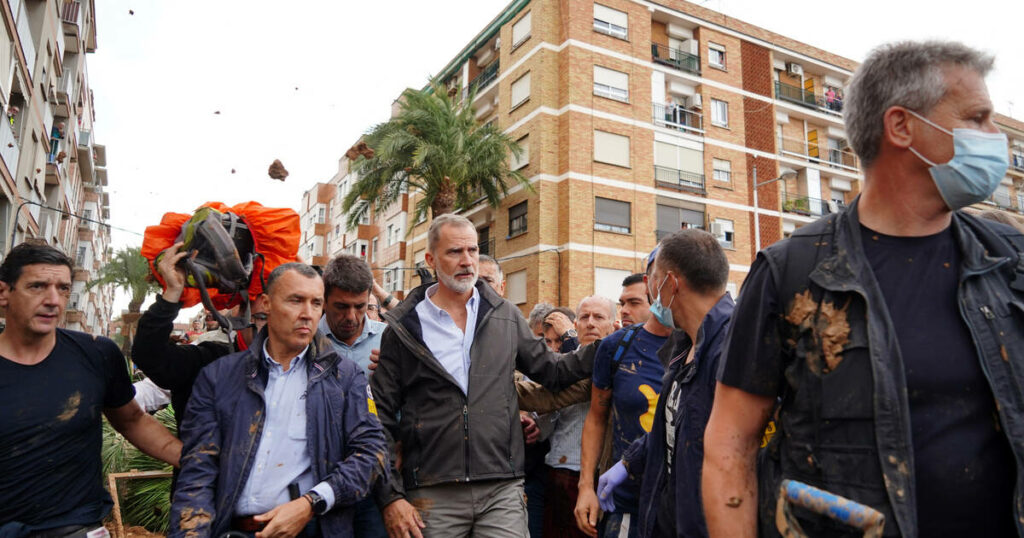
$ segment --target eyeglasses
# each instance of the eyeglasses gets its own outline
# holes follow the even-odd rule
[[[254,322],[266,322],[269,316],[265,313],[257,313],[255,314],[251,314],[251,320]]]

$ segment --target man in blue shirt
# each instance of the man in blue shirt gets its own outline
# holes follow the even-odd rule
[[[633,485],[625,485],[616,490],[614,498],[615,510],[604,514],[597,526],[599,504],[594,483],[597,472],[602,471],[598,466],[609,425],[612,429],[611,448],[611,462],[618,461],[632,442],[651,430],[655,408],[662,385],[664,368],[656,353],[665,343],[672,332],[650,315],[650,300],[644,274],[636,273],[624,279],[620,303],[624,312],[628,312],[632,324],[614,333],[602,342],[595,359],[590,405],[583,430],[579,495],[575,511],[577,526],[590,536],[633,538],[637,536],[637,526],[633,520],[638,508],[638,488]],[[647,270],[651,271],[657,248],[651,255]],[[628,315],[622,313],[624,323]]]
[[[362,259],[352,255],[342,254],[331,260],[324,270],[323,276],[325,291],[324,315],[320,320],[318,328],[333,344],[339,355],[356,363],[369,378],[371,372],[369,368],[371,351],[380,348],[381,335],[386,327],[385,323],[368,319],[368,308],[372,299],[373,276],[369,265]],[[356,504],[354,526],[357,538],[386,538],[387,534],[378,507],[371,496]]]

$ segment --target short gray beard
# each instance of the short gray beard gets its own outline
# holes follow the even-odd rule
[[[478,280],[479,275],[475,273],[473,278],[470,282],[462,283],[455,279],[454,275],[447,274],[438,267],[435,270],[439,281],[445,286],[457,294],[467,293],[474,288]]]

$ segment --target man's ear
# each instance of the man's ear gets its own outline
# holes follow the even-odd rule
[[[424,262],[432,269],[434,269],[434,257],[432,253],[428,250],[427,250],[424,255]]]
[[[912,116],[907,109],[899,106],[893,106],[886,110],[883,116],[883,137],[884,141],[893,146],[903,149],[910,147],[913,141],[913,130],[911,126],[911,122]]]
[[[7,307],[9,303],[9,294],[12,288],[6,282],[0,281],[0,307]]]
[[[270,306],[270,299],[268,293],[262,293],[257,299],[258,303],[261,307],[261,310],[269,314]]]

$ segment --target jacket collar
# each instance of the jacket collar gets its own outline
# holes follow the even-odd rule
[[[330,370],[339,361],[339,356],[330,340],[317,329],[304,357],[306,359],[307,369],[311,372],[310,379],[319,374]],[[263,328],[258,334],[245,352],[245,370],[247,378],[255,378],[260,371],[260,368],[266,369],[263,363],[263,347],[268,337],[267,327]]]

